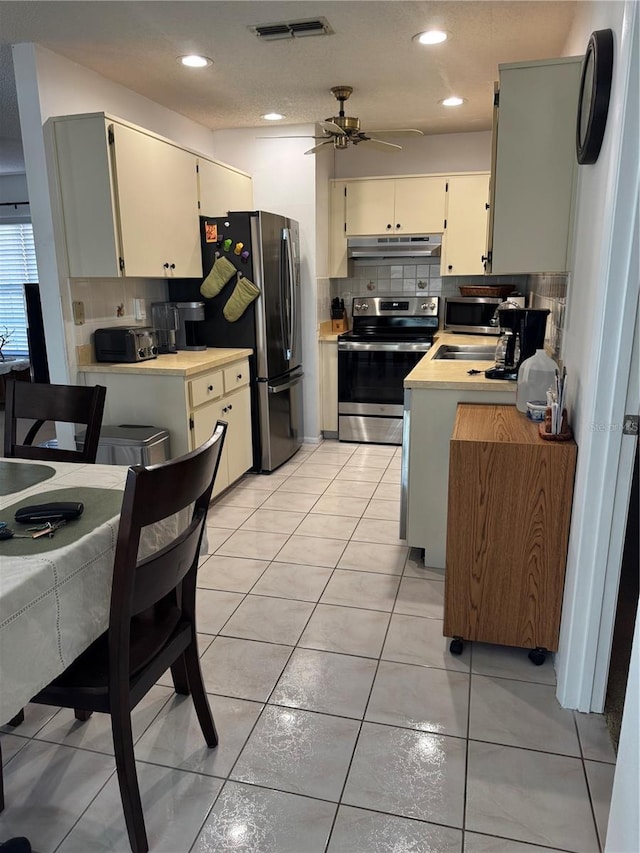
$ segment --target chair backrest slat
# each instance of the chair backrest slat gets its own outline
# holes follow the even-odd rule
[[[198,555],[203,526],[201,517],[194,519],[187,532],[173,541],[169,546],[153,556],[138,563],[131,607],[132,616],[149,608],[159,600],[165,597],[182,582]]]
[[[55,461],[95,462],[98,446],[107,389],[103,386],[77,386],[36,383],[8,380],[6,386],[4,444],[4,456],[9,457]],[[83,425],[86,429],[85,438],[82,450],[67,450],[53,447],[41,447],[32,445],[39,428],[46,422],[56,421]],[[17,439],[17,419],[36,421],[20,444]]]
[[[110,610],[109,635],[110,660],[117,661],[119,679],[127,679],[128,645],[131,618],[166,598],[175,590],[174,601],[192,618],[195,606],[195,577],[198,565],[199,549],[227,427],[226,422],[218,421],[212,437],[200,447],[182,457],[148,467],[134,466],[129,469],[124,495],[116,548]],[[153,524],[160,526],[154,533],[159,544],[151,553],[138,552],[143,530]]]

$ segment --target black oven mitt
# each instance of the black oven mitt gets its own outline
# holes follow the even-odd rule
[[[260,294],[260,289],[250,280],[243,276],[238,278],[238,280],[231,296],[224,307],[223,312],[224,317],[230,322],[235,322],[240,318],[246,309]]]
[[[211,270],[208,275],[204,280],[200,288],[201,295],[207,298],[212,298],[216,296],[236,273],[237,271],[234,265],[226,258],[222,256],[215,260]]]

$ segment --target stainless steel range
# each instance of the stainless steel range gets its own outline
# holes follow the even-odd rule
[[[403,380],[432,345],[434,335],[438,328],[438,297],[357,297],[352,300],[353,329],[338,336],[338,440],[402,445]]]

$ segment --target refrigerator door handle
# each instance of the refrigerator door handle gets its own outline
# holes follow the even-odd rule
[[[289,307],[288,318],[288,348],[286,351],[287,360],[291,360],[292,354],[295,348],[294,341],[296,309],[295,298],[295,268],[293,260],[293,250],[291,240],[291,232],[289,228],[283,228],[283,238],[286,249],[289,295],[288,303]]]
[[[269,393],[279,393],[283,391],[287,390],[295,386],[303,378],[304,374],[303,372],[298,373],[287,382],[279,385],[268,385],[268,389]]]

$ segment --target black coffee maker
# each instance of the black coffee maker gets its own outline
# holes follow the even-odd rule
[[[511,309],[498,310],[498,318],[501,329],[499,350],[496,354],[496,364],[491,368],[485,371],[485,377],[491,379],[516,380],[520,364],[526,359],[533,355],[537,349],[543,348],[545,335],[547,317],[550,313],[549,309]]]

